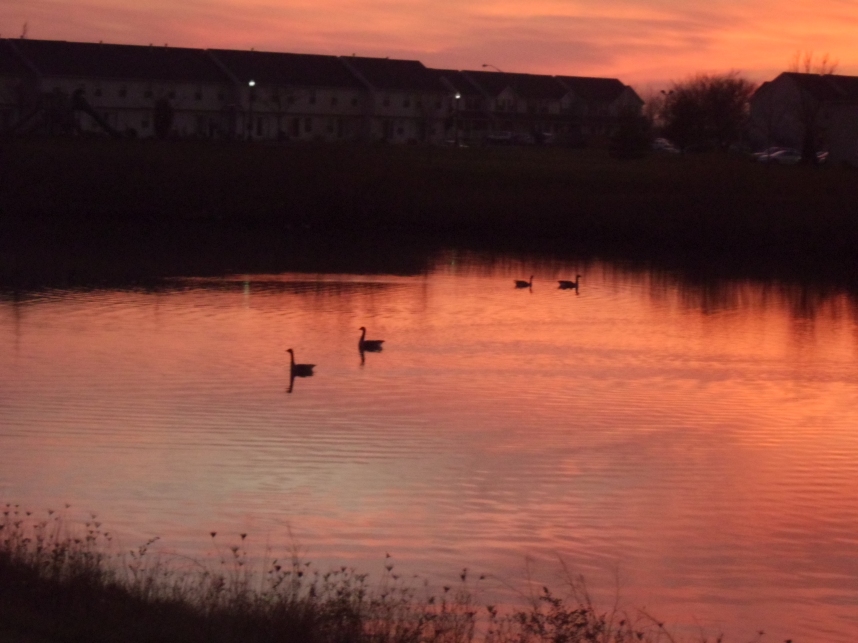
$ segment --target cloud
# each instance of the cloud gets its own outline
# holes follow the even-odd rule
[[[858,27],[858,6],[850,0],[796,0],[787,4],[777,1],[712,0],[706,3],[690,3],[682,0],[533,0],[524,4],[518,0],[204,0],[137,0],[4,0],[0,12],[0,33],[17,36],[25,20],[29,23],[30,37],[98,41],[264,49],[286,51],[389,56],[418,59],[435,66],[473,68],[485,62],[516,71],[610,75],[637,82],[665,81],[699,72],[741,69],[759,78],[783,70],[796,50],[827,52],[841,61],[841,73],[858,72],[858,46],[852,37]]]

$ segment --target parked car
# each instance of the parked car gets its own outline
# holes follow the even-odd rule
[[[793,148],[789,148],[771,147],[764,151],[754,154],[754,158],[759,162],[768,163],[775,163],[783,165],[792,165],[800,162],[802,157],[801,152]]]
[[[672,154],[677,154],[681,151],[666,138],[655,138],[651,144],[651,150],[658,152],[662,152]]]
[[[752,155],[754,159],[760,162],[775,162],[781,164],[796,164],[802,160],[802,155],[800,151],[793,148],[771,147],[764,151],[755,153]],[[820,151],[816,153],[816,164],[822,164],[826,163],[829,155],[829,151]]]
[[[793,148],[788,148],[780,146],[771,146],[765,150],[758,152],[756,152],[751,155],[754,160],[761,162],[765,162],[769,161],[771,156],[779,152],[786,151],[798,151]]]
[[[488,145],[511,145],[514,141],[514,136],[512,131],[496,131],[488,134],[485,138],[485,143]]]

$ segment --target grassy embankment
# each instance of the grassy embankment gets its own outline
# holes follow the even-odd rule
[[[772,264],[798,271],[835,274],[858,264],[858,174],[841,168],[769,167],[726,155],[693,155],[624,161],[609,158],[605,151],[550,148],[443,148],[412,146],[304,145],[267,146],[232,143],[84,140],[13,140],[0,143],[0,229],[25,240],[59,234],[67,238],[88,229],[122,242],[158,227],[154,245],[173,242],[176,229],[195,230],[190,236],[212,243],[211,227],[237,225],[262,230],[263,246],[313,230],[347,239],[382,234],[460,245],[507,249],[539,248],[668,261],[708,261],[739,265]]]
[[[478,606],[466,570],[455,587],[444,587],[435,595],[401,582],[388,562],[386,575],[376,584],[347,567],[321,574],[292,554],[256,573],[244,550],[245,536],[236,537],[236,544],[221,547],[211,535],[219,559],[208,565],[187,559],[154,557],[149,550],[154,540],[124,554],[114,553],[110,537],[94,517],[79,530],[70,530],[54,511],[42,518],[7,504],[0,520],[0,641],[27,643],[77,642],[96,643],[191,643],[273,642],[300,643],[586,643],[612,643],[673,641],[663,626],[641,611],[631,618],[615,609],[604,614],[596,610],[579,583],[571,582],[569,598],[559,598],[544,587],[529,607],[502,614],[492,605]]]

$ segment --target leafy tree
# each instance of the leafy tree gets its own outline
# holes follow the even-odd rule
[[[682,147],[694,146],[724,149],[741,139],[749,112],[750,98],[755,89],[755,85],[735,72],[720,75],[710,75],[702,74],[674,84],[670,91],[666,92],[661,119],[664,124],[664,134]]]

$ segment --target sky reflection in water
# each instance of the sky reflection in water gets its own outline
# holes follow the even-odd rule
[[[172,281],[161,291],[48,292],[0,302],[0,497],[38,510],[72,503],[71,516],[94,510],[130,547],[159,534],[167,550],[206,555],[211,529],[226,538],[244,531],[258,547],[286,545],[290,528],[309,558],[323,567],[342,563],[377,572],[390,551],[399,570],[446,583],[463,567],[491,574],[488,594],[524,587],[525,576],[555,582],[560,557],[574,573],[583,573],[597,597],[610,598],[617,578],[627,605],[645,606],[665,620],[749,638],[763,628],[769,640],[849,641],[858,637],[858,337],[854,304],[844,296],[817,297],[746,283],[717,288],[683,286],[668,278],[596,264],[583,269],[580,292],[557,290],[556,278],[574,278],[577,267],[448,260],[427,276],[282,275]],[[315,376],[296,380],[290,396],[287,348],[294,348],[297,361],[317,364]],[[386,342],[383,352],[359,356],[359,326]],[[513,289],[513,278],[525,278],[535,272],[533,291]]]

